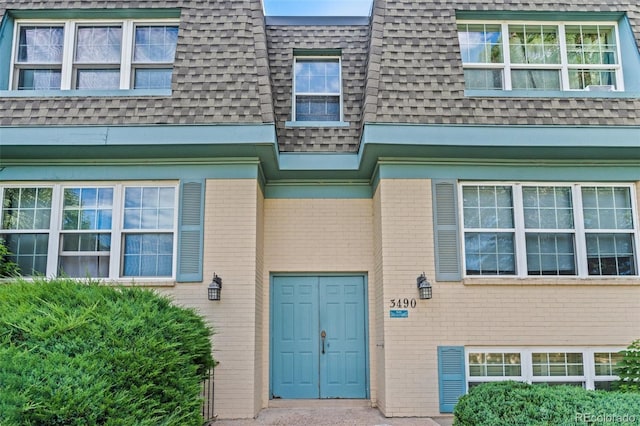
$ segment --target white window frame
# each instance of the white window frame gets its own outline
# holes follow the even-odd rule
[[[490,347],[465,347],[465,361],[466,389],[468,393],[470,383],[476,383],[497,382],[510,380],[519,381],[530,384],[536,383],[559,382],[570,382],[583,383],[584,389],[594,390],[596,381],[612,381],[617,380],[619,376],[595,376],[594,354],[601,352],[618,353],[626,348],[615,346],[573,347]],[[469,353],[519,353],[521,361],[521,376],[470,376]],[[533,376],[532,353],[582,353],[583,363],[583,375],[579,376]]]
[[[527,89],[512,89],[511,71],[515,69],[521,69],[560,70],[560,90],[579,92],[590,90],[588,88],[580,89],[570,89],[569,76],[569,70],[576,69],[605,70],[611,70],[615,73],[616,83],[614,91],[624,91],[624,85],[621,49],[618,23],[614,21],[548,21],[496,20],[458,20],[456,25],[497,25],[501,26],[503,62],[499,63],[463,63],[463,69],[492,69],[503,70],[503,89],[485,89],[489,90],[529,90]],[[553,26],[558,27],[558,36],[560,48],[560,64],[511,64],[509,44],[509,37],[505,37],[509,32],[508,25],[530,25]],[[591,64],[586,66],[582,64],[569,64],[568,59],[565,26],[588,25],[613,26],[616,40],[616,47],[617,63],[609,65],[599,64]]]
[[[458,181],[458,202],[459,226],[461,254],[463,263],[463,277],[472,279],[485,278],[507,279],[512,278],[544,279],[549,278],[612,279],[622,279],[637,278],[640,274],[640,218],[636,196],[636,187],[634,183],[623,183],[579,182],[579,183],[527,181]],[[466,259],[465,232],[488,232],[488,228],[464,228],[464,217],[463,188],[467,186],[512,186],[513,209],[515,230],[498,228],[491,228],[491,232],[514,232],[515,259],[516,269],[515,274],[507,275],[485,275],[467,274]],[[522,198],[522,190],[523,186],[562,187],[571,187],[574,226],[574,230],[556,229],[537,229],[525,228],[524,219],[524,208]],[[574,234],[576,275],[528,275],[527,268],[526,234],[535,232],[552,233],[570,233]],[[598,187],[629,188],[633,222],[633,229],[585,229],[582,201],[582,187]],[[596,233],[619,234],[631,234],[634,248],[635,275],[589,275],[587,261],[586,234],[598,234]]]
[[[342,57],[338,55],[316,56],[318,55],[298,55],[294,57],[292,72],[292,121],[300,123],[313,123],[313,121],[300,121],[296,120],[297,115],[296,108],[296,101],[298,96],[325,96],[338,97],[339,107],[339,115],[338,120],[331,120],[331,122],[343,122],[343,92],[342,69]],[[303,61],[308,60],[337,60],[339,69],[339,93],[329,92],[318,93],[314,92],[296,92],[296,65],[299,60]]]
[[[61,69],[61,86],[58,90],[75,90],[77,70],[84,68],[86,64],[77,65],[74,60],[77,40],[77,28],[83,26],[112,26],[117,25],[122,28],[121,55],[119,66],[105,62],[94,64],[120,70],[120,77],[119,90],[128,90],[133,89],[134,79],[134,69],[141,66],[133,62],[133,54],[135,39],[135,28],[139,25],[161,26],[162,25],[179,26],[179,20],[173,19],[88,19],[66,20],[23,19],[15,22],[11,60],[10,78],[11,90],[18,90],[18,80],[20,67],[17,62],[18,48],[20,30],[21,26],[63,26],[64,39]],[[173,63],[161,63],[161,65],[173,67]]]
[[[159,181],[91,182],[85,181],[81,182],[64,182],[60,183],[40,182],[14,184],[10,183],[0,185],[0,200],[4,200],[4,189],[9,188],[52,188],[50,223],[49,229],[33,231],[29,230],[8,230],[0,229],[0,234],[33,233],[45,233],[49,235],[47,258],[46,277],[57,277],[61,250],[61,234],[68,231],[62,230],[62,224],[64,201],[64,189],[75,188],[113,188],[112,225],[110,229],[91,230],[90,233],[109,233],[111,237],[111,245],[109,255],[109,276],[101,279],[128,282],[136,281],[155,282],[176,280],[177,260],[179,197],[179,184],[174,181]],[[123,276],[122,272],[124,255],[123,240],[124,235],[128,233],[167,233],[170,231],[173,236],[172,276]],[[174,212],[172,230],[147,229],[137,230],[124,229],[124,195],[126,187],[174,187]]]

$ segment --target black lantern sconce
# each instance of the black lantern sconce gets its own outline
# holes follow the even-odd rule
[[[208,287],[208,300],[218,301],[221,297],[222,279],[218,275],[214,273],[212,280]]]
[[[417,286],[419,293],[419,299],[432,299],[432,284],[428,281],[424,272],[419,276],[417,278]]]

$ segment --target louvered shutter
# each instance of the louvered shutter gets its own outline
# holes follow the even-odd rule
[[[177,278],[177,282],[201,282],[203,278],[202,268],[203,260],[203,233],[204,211],[204,187],[205,185],[203,180],[195,181],[182,181],[180,189],[180,205],[179,222],[178,245],[178,256],[177,261],[178,265]]]
[[[457,402],[460,396],[464,395],[466,386],[465,381],[464,347],[460,346],[438,346],[438,366],[439,390],[440,412],[445,413],[452,413]]]
[[[434,218],[435,252],[436,268],[436,281],[460,281],[462,277],[461,270],[459,233],[458,228],[458,215],[456,189],[456,180],[434,180],[432,183]]]

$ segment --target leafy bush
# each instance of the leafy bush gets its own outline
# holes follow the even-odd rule
[[[20,271],[18,264],[10,260],[11,254],[5,244],[4,240],[0,239],[0,278],[7,277],[15,277],[19,275]]]
[[[213,363],[209,338],[211,331],[194,311],[172,305],[170,300],[151,291],[137,288],[116,288],[93,283],[80,283],[64,280],[26,282],[22,280],[0,286],[0,417],[1,425],[202,425],[200,385],[204,373]]]
[[[640,419],[640,395],[628,393],[597,391],[589,391],[575,386],[549,386],[545,384],[532,385],[513,381],[507,381],[482,384],[472,388],[468,394],[461,397],[455,408],[454,425],[463,426],[538,425],[569,425],[592,424],[605,425],[636,424]]]
[[[629,345],[626,349],[622,351],[623,358],[618,364],[616,368],[616,372],[620,379],[618,379],[617,386],[620,391],[631,392],[640,392],[640,340],[636,340]]]

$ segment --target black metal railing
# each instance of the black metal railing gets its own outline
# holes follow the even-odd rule
[[[211,422],[215,420],[214,407],[214,368],[212,367],[209,371],[207,376],[202,382],[201,396],[202,398],[202,408],[203,424],[206,425],[210,424]]]

